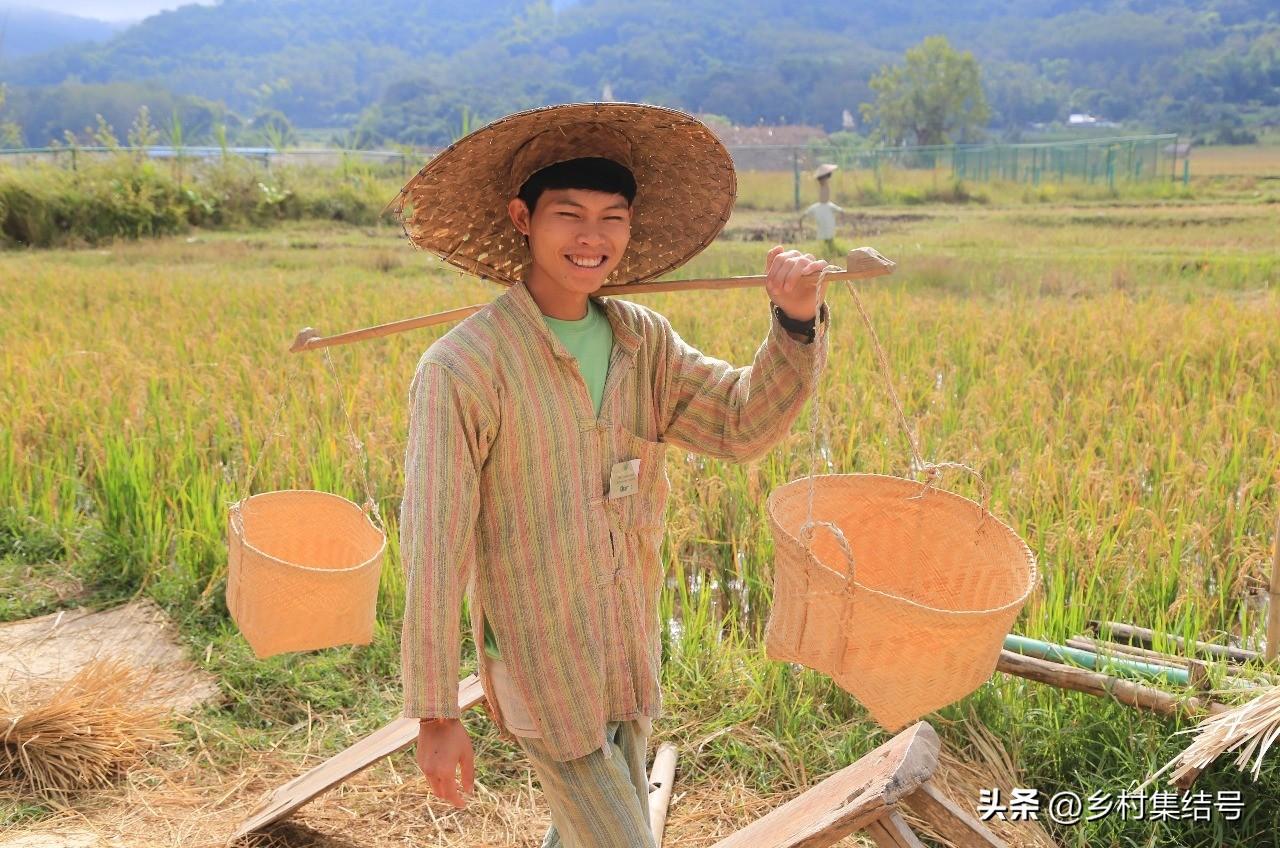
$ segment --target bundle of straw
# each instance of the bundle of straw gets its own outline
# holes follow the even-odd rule
[[[154,675],[117,659],[93,660],[46,697],[17,702],[10,693],[0,691],[0,785],[7,784],[55,805],[62,805],[71,792],[108,786],[116,777],[143,761],[151,748],[176,736],[167,721],[168,708],[143,702]]]
[[[1172,768],[1169,783],[1177,783],[1185,777],[1193,777],[1205,768],[1220,755],[1239,749],[1235,762],[1239,770],[1250,771],[1254,780],[1258,778],[1264,756],[1280,734],[1280,687],[1275,687],[1247,703],[1210,717],[1195,727],[1184,729],[1178,733],[1196,733],[1196,738],[1185,750],[1145,780],[1139,789],[1144,788]],[[1249,768],[1251,758],[1254,766]]]

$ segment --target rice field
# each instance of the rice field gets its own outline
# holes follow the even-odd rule
[[[444,329],[434,328],[332,350],[332,355],[287,353],[296,330],[309,325],[328,333],[488,300],[498,292],[413,249],[394,228],[291,223],[267,230],[216,231],[86,249],[0,252],[0,619],[33,616],[64,605],[71,584],[82,601],[105,603],[147,593],[177,617],[195,657],[223,681],[227,705],[200,718],[214,733],[187,727],[180,753],[232,774],[247,751],[282,750],[308,765],[399,714],[398,641],[404,589],[395,542],[410,380],[419,355]],[[1087,189],[970,186],[985,202],[846,205],[841,246],[871,245],[900,264],[895,276],[859,285],[926,458],[970,464],[991,487],[993,511],[1022,535],[1039,559],[1042,580],[1015,627],[1020,634],[1062,643],[1093,619],[1126,621],[1178,636],[1257,646],[1280,488],[1280,252],[1277,248],[1277,188],[1255,173],[1251,187],[1213,179],[1112,197]],[[741,466],[672,451],[663,608],[671,620],[663,673],[667,711],[654,736],[681,744],[681,781],[698,793],[730,786],[763,798],[791,792],[848,763],[886,738],[853,699],[819,675],[766,660],[758,640],[770,604],[772,547],[762,507],[769,489],[808,473],[808,409],[790,435],[762,460]],[[361,458],[348,437],[347,413],[365,449],[373,492],[390,526],[374,644],[255,661],[225,612],[226,505],[248,492],[247,471],[260,459],[252,491],[313,487],[361,500]],[[1185,746],[1178,722],[998,674],[980,692],[932,717],[941,734],[959,744],[964,719],[978,718],[1004,743],[1029,788],[1085,794],[1130,789]],[[832,354],[820,388],[820,470],[907,474],[909,454],[847,291],[832,289]],[[1241,821],[1126,820],[1116,815],[1049,829],[1063,845],[1264,845],[1280,827],[1280,776],[1273,764],[1256,783],[1219,763],[1196,788],[1242,792]],[[768,328],[763,290],[635,297],[667,315],[683,338],[712,356],[747,365]],[[747,241],[745,233],[791,222],[789,175],[742,175],[742,202],[724,237],[680,271],[685,276],[760,273],[770,241]],[[519,755],[479,713],[470,717],[481,781],[501,795],[527,780]],[[22,827],[48,815],[38,804],[0,804],[0,822]],[[957,475],[946,486],[975,497],[976,482]],[[392,759],[401,779],[415,766],[407,753]],[[307,722],[306,745],[289,728]]]

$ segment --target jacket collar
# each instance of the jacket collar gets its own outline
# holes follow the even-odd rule
[[[555,356],[570,359],[574,358],[547,325],[540,310],[523,281],[512,285],[502,298],[507,300],[518,319],[534,327],[534,332],[544,339]],[[591,299],[603,309],[612,327],[615,344],[629,355],[634,355],[642,343],[642,336],[626,319],[622,305],[610,297],[591,295]]]

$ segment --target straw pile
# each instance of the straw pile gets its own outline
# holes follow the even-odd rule
[[[141,701],[152,685],[154,672],[144,672],[125,662],[111,658],[93,661],[50,693],[18,700],[12,692],[0,691],[0,788],[37,797],[55,806],[63,806],[71,793],[110,785],[120,775],[143,762],[147,753],[158,744],[176,738],[166,719],[168,708]]]
[[[1178,783],[1184,779],[1192,779],[1219,756],[1238,749],[1235,764],[1242,771],[1249,771],[1254,779],[1258,778],[1264,757],[1273,743],[1280,735],[1280,687],[1274,687],[1247,703],[1210,717],[1195,727],[1184,729],[1178,733],[1196,733],[1194,741],[1180,754],[1145,780],[1140,789],[1152,783],[1161,775],[1171,770],[1168,783]]]

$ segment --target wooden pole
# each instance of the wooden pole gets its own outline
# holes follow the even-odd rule
[[[651,827],[657,848],[661,848],[667,815],[672,794],[677,756],[676,746],[669,742],[663,742],[656,752],[649,779],[649,804]]]
[[[462,319],[484,308],[488,304],[479,304],[397,321],[322,338],[315,329],[308,327],[299,332],[290,348],[293,353],[367,340],[419,328],[447,323]],[[605,286],[596,291],[597,295],[627,295],[662,292],[679,292],[710,289],[714,290],[758,286],[764,285],[766,275],[750,275],[737,277],[666,281]],[[896,264],[868,246],[849,251],[845,270],[827,273],[826,280],[833,282],[868,279],[892,274]],[[814,274],[804,279],[815,281],[818,275]]]
[[[1227,705],[1193,696],[1179,697],[1166,692],[1131,681],[1115,678],[1101,673],[1024,655],[1002,649],[996,670],[1060,688],[1082,692],[1101,697],[1112,697],[1121,703],[1168,716],[1185,715],[1216,714],[1230,709]]]
[[[1273,559],[1268,598],[1268,612],[1265,651],[1265,660],[1270,663],[1274,661],[1280,651],[1280,513],[1278,513],[1276,527],[1273,539]]]
[[[1108,631],[1112,637],[1153,649],[1156,634],[1151,629],[1115,622],[1103,622],[1091,620],[1088,624],[1093,631],[1102,635],[1104,631]],[[1260,654],[1254,651],[1202,642],[1196,641],[1190,643],[1193,650],[1212,657],[1242,664],[1259,658]],[[1188,641],[1175,636],[1167,636],[1181,651],[1188,652]]]

